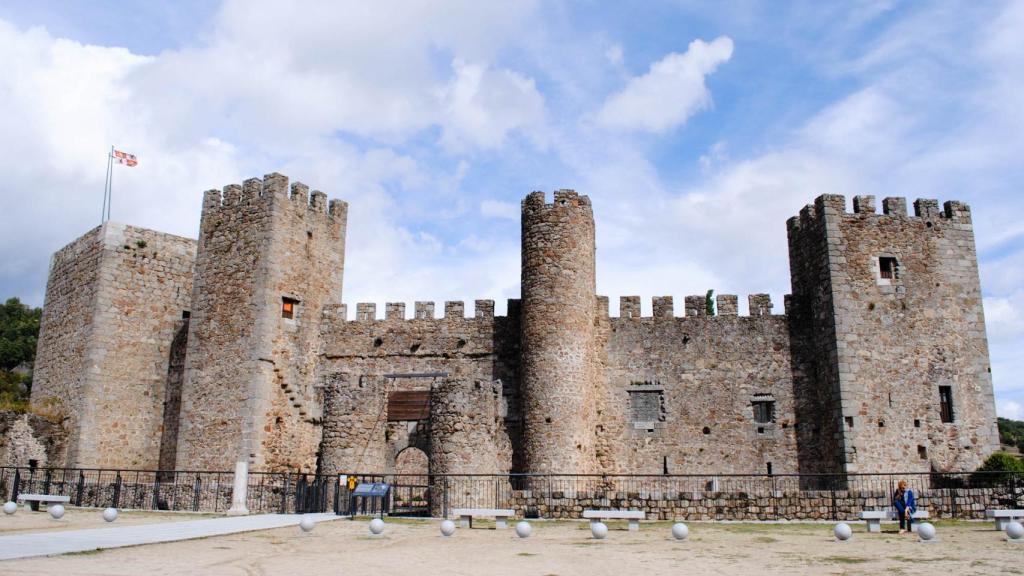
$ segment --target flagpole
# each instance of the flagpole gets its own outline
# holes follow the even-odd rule
[[[109,181],[111,170],[112,155],[108,153],[108,163],[106,168],[102,207],[101,214],[101,224],[106,221],[107,196],[108,192]]]
[[[108,185],[108,196],[106,206],[107,213],[106,216],[106,220],[109,221],[110,219],[110,213],[112,201],[112,176],[113,172],[112,168],[114,153],[114,147],[112,144],[110,155]]]

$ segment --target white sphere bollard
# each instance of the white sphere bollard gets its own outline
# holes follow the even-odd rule
[[[49,513],[53,519],[59,520],[65,515],[65,510],[63,506],[59,504],[55,504],[49,508]]]
[[[840,522],[835,526],[834,530],[834,534],[837,540],[841,541],[845,541],[849,540],[852,536],[852,528],[848,524],[844,522]]]
[[[370,532],[374,535],[379,535],[383,532],[384,528],[384,521],[379,518],[374,518],[369,524],[369,528]]]
[[[314,529],[315,525],[315,521],[311,516],[307,515],[303,515],[299,522],[299,526],[302,531],[306,533],[310,532]]]
[[[591,524],[592,535],[594,539],[602,540],[606,538],[608,533],[608,529],[606,525],[602,522],[597,522]]]
[[[1004,530],[1008,538],[1015,541],[1021,540],[1024,536],[1024,526],[1019,522],[1014,521],[1007,524]]]
[[[671,532],[673,537],[677,540],[685,540],[688,536],[688,526],[684,523],[678,522],[672,525]]]
[[[118,515],[118,509],[111,507],[106,509],[102,512],[102,516],[105,521],[109,523],[109,522],[113,522],[117,519]]]
[[[448,537],[452,536],[455,532],[455,524],[450,520],[444,520],[440,526],[440,531],[444,537]]]
[[[7,515],[11,515],[15,513],[17,509],[17,504],[12,501],[7,501],[3,506],[3,512]]]
[[[532,533],[532,526],[526,521],[521,521],[516,524],[515,530],[517,535],[521,538],[528,538]]]
[[[920,540],[925,541],[930,541],[934,539],[936,534],[936,528],[930,523],[926,522],[918,525],[917,532]]]

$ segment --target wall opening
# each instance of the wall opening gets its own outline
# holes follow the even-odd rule
[[[950,423],[954,422],[954,408],[952,390],[952,386],[939,386],[940,408],[940,413],[941,421],[945,423]]]
[[[882,256],[878,258],[878,266],[879,280],[881,281],[890,282],[898,278],[898,263],[895,257]]]
[[[767,473],[768,475],[772,475],[773,473],[773,469],[772,462],[767,462],[767,466],[766,464],[767,469]]]
[[[294,319],[298,302],[298,300],[287,297],[282,297],[282,303],[281,316],[285,319]]]
[[[775,422],[775,404],[774,400],[759,400],[761,399],[752,401],[754,418],[756,423],[763,424]]]
[[[922,445],[918,445],[917,448],[918,454],[920,459],[927,459],[927,449],[926,447]]]

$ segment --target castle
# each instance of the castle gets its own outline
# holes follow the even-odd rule
[[[688,296],[678,317],[671,296],[653,299],[653,317],[642,317],[639,297],[621,297],[617,318],[595,287],[595,228],[590,199],[569,190],[529,194],[522,202],[522,293],[503,316],[495,316],[493,300],[477,300],[469,318],[463,302],[446,302],[440,319],[432,302],[416,302],[410,319],[403,303],[388,303],[381,319],[374,304],[357,304],[353,321],[341,301],[348,205],[277,174],[204,193],[199,241],[107,221],[57,252],[51,260],[31,403],[65,415],[70,438],[52,466],[229,471],[239,459],[266,471],[489,473],[832,473],[972,470],[999,446],[971,213],[963,203],[917,200],[911,217],[903,198],[886,198],[878,215],[872,196],[857,196],[849,213],[842,196],[822,195],[787,222],[792,288],[780,315],[764,293],[749,296],[749,316],[740,316],[735,295]]]

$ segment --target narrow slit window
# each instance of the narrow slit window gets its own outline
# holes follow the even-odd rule
[[[282,297],[282,310],[281,317],[287,319],[294,319],[295,315],[295,309],[298,303],[298,301],[294,299],[286,297]]]
[[[940,408],[940,413],[941,421],[945,423],[950,423],[954,422],[954,409],[952,391],[952,386],[939,386]]]

